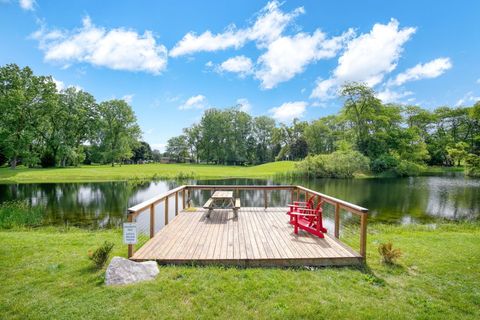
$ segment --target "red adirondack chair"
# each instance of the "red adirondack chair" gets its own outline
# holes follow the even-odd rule
[[[314,196],[306,202],[302,202],[306,206],[299,205],[295,201],[293,205],[289,205],[290,209],[288,213],[290,217],[290,224],[294,225],[294,230],[295,234],[298,234],[298,228],[306,231],[321,238],[324,238],[324,233],[327,233],[327,229],[323,227],[323,223],[322,210],[323,201],[319,201],[316,207],[314,209]]]

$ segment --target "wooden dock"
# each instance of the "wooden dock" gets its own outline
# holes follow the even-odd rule
[[[287,208],[279,207],[264,208],[252,207],[239,209],[238,218],[234,217],[232,210],[215,210],[208,219],[206,216],[207,210],[199,208],[178,211],[178,215],[134,253],[131,259],[136,261],[155,260],[161,264],[215,264],[243,266],[312,266],[353,265],[362,263],[362,256],[341,242],[333,236],[335,230],[328,230],[328,234],[322,239],[302,231],[295,235],[292,226],[288,223]]]

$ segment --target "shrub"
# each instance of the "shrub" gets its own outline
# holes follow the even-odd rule
[[[402,253],[400,249],[396,248],[393,248],[393,246],[391,242],[387,242],[389,243],[383,243],[379,245],[378,250],[382,258],[383,263],[391,265],[396,264],[396,260],[401,257]]]
[[[372,172],[377,173],[381,173],[393,169],[399,165],[399,160],[395,157],[392,155],[388,154],[384,154],[372,161],[371,166],[371,168]]]
[[[465,161],[465,175],[473,177],[480,177],[480,156],[474,154],[470,154],[466,156]]]
[[[23,201],[8,201],[10,202],[5,202],[0,205],[0,229],[10,229],[16,227],[33,227],[40,226],[43,221],[43,216],[44,208],[39,206],[35,207],[29,206],[27,202]]]
[[[402,177],[411,176],[416,176],[420,174],[425,168],[425,167],[419,164],[410,161],[404,160],[400,160],[399,164],[393,169],[394,173],[398,176]]]
[[[319,178],[323,177],[342,178],[352,178],[356,172],[369,171],[369,159],[357,151],[336,151],[330,154],[319,155],[313,156],[309,156],[296,165],[296,169],[306,176],[318,177]]]
[[[114,244],[110,242],[106,241],[103,244],[93,252],[90,251],[88,254],[89,258],[93,263],[96,268],[99,269],[103,268],[103,267],[108,260],[111,252],[114,246]]]

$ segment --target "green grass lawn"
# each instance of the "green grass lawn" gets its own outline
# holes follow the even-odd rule
[[[368,251],[368,268],[272,269],[253,268],[249,269],[215,267],[175,266],[161,267],[159,277],[151,282],[121,287],[105,287],[103,283],[104,271],[92,270],[86,253],[107,240],[115,242],[114,255],[126,256],[125,246],[121,244],[121,230],[94,231],[66,230],[45,227],[33,230],[0,231],[1,248],[0,253],[0,319],[144,319],[148,318],[191,319],[261,319],[265,318],[284,319],[480,319],[480,224],[445,224],[434,228],[427,226],[395,226],[373,225],[369,226]],[[395,268],[379,263],[378,243],[392,241],[395,246],[401,248],[404,254]]]
[[[0,183],[30,183],[53,182],[82,182],[105,181],[161,178],[165,179],[184,178],[209,179],[228,178],[262,178],[271,177],[277,174],[293,170],[294,168],[294,162],[290,161],[281,161],[255,166],[246,167],[242,166],[205,165],[191,164],[155,164],[133,165],[125,165],[112,167],[108,165],[98,165],[64,168],[35,169],[20,167],[14,170],[7,168],[0,168]]]

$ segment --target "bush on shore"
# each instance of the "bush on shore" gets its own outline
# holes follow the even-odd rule
[[[328,177],[333,178],[353,178],[355,173],[364,172],[369,170],[369,159],[357,151],[349,150],[351,151],[336,151],[330,154],[324,154],[306,157],[305,159],[296,165],[296,169],[302,174],[306,176],[318,178]]]
[[[480,156],[473,154],[469,154],[465,159],[465,175],[472,177],[480,177]]]

